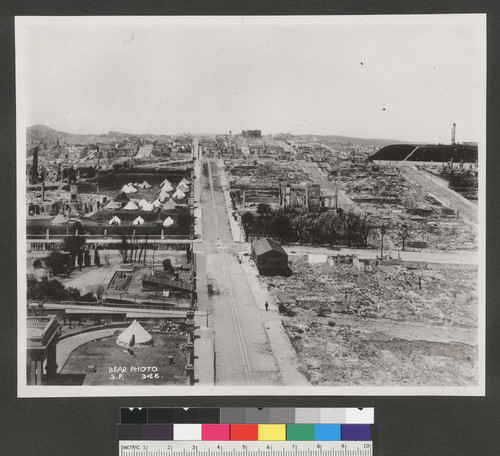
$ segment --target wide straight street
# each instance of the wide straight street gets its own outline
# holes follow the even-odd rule
[[[194,244],[197,261],[199,312],[207,314],[208,323],[215,333],[215,351],[216,385],[271,385],[283,383],[277,362],[271,350],[264,326],[265,321],[281,320],[280,315],[273,311],[267,312],[257,305],[242,267],[235,256],[231,251],[234,246],[231,235],[224,197],[220,183],[219,169],[215,162],[203,161],[200,180],[201,190],[199,203],[202,209],[203,242]],[[282,351],[293,350],[288,342],[288,346],[280,347]]]

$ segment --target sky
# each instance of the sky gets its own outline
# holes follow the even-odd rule
[[[41,124],[70,133],[95,134],[113,131],[162,134],[193,133],[236,133],[246,129],[260,129],[263,133],[326,134],[411,141],[449,143],[452,123],[457,123],[457,141],[478,141],[485,132],[486,86],[485,15],[409,16],[279,17],[214,17],[16,18],[16,37],[18,121],[26,126]]]

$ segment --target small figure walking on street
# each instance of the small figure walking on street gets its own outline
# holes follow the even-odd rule
[[[265,306],[265,310],[268,311],[269,305],[267,301],[266,300]]]

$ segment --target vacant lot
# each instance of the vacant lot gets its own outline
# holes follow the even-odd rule
[[[400,266],[379,267],[370,272],[359,271],[351,264],[309,264],[305,259],[295,259],[290,267],[295,274],[289,278],[271,277],[264,279],[277,300],[285,304],[287,315],[283,317],[286,330],[298,355],[302,371],[312,383],[318,385],[429,386],[474,385],[477,381],[477,274],[473,271],[448,271],[408,270]]]

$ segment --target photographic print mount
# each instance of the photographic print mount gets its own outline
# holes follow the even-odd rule
[[[484,395],[484,200],[486,48],[484,15],[444,15],[440,16],[173,18],[164,17],[16,18],[16,43],[18,119],[18,172],[19,396],[348,394],[421,395]]]

